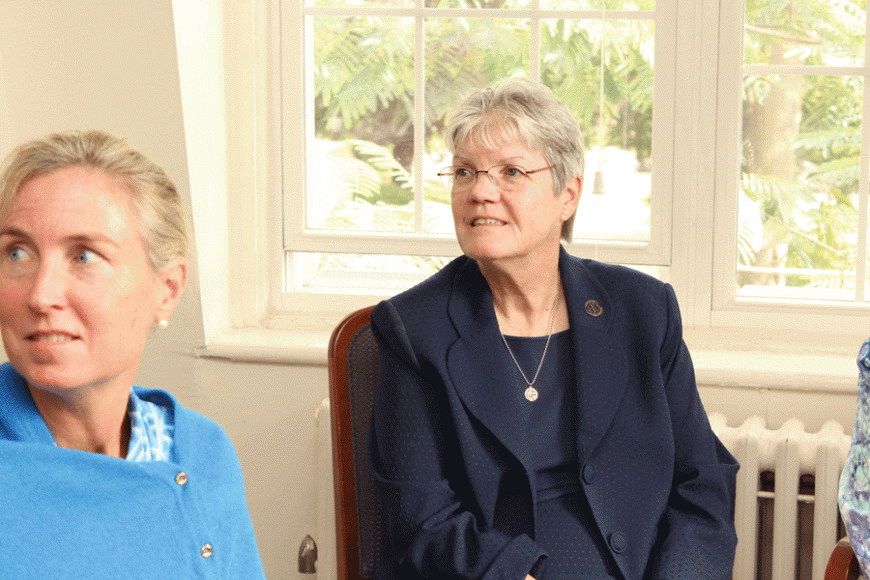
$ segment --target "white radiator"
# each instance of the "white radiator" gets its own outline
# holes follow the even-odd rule
[[[839,478],[852,440],[839,423],[829,420],[818,433],[807,433],[799,419],[789,419],[779,430],[768,430],[762,417],[750,417],[738,428],[727,427],[723,414],[715,413],[709,416],[713,429],[741,466],[737,479],[737,494],[735,512],[738,543],[733,576],[734,580],[753,580],[759,577],[759,504],[766,500],[773,500],[772,545],[769,554],[762,554],[760,558],[769,557],[770,580],[794,580],[799,577],[823,580],[827,560],[838,538],[838,511],[837,498]],[[815,476],[815,492],[811,496],[799,494],[799,477],[808,474]],[[812,526],[810,531],[804,521],[800,527],[798,517],[800,504],[812,504],[811,516]],[[760,474],[767,471],[775,475],[774,491],[761,491]],[[803,542],[812,544],[811,564],[807,565],[808,553],[798,553],[798,546]]]
[[[736,428],[727,426],[724,415],[715,412],[709,416],[713,430],[742,466],[737,477],[737,494],[735,514],[738,541],[733,580],[754,580],[759,578],[757,567],[760,558],[772,558],[768,565],[771,580],[795,580],[799,577],[823,580],[827,560],[838,538],[838,512],[837,499],[838,483],[851,440],[838,422],[826,422],[818,433],[807,433],[799,419],[789,419],[779,430],[768,430],[762,417],[752,417]],[[332,580],[336,577],[335,543],[335,519],[332,471],[331,431],[328,399],[324,399],[316,413],[318,461],[316,476],[318,483],[318,527],[316,539],[318,545],[317,580]],[[798,571],[798,559],[807,560],[807,554],[799,554],[800,534],[798,513],[800,504],[812,504],[812,527],[802,540],[812,544],[811,568]],[[759,554],[759,503],[773,501],[773,529],[771,554]],[[815,495],[799,494],[799,478],[806,474],[815,475]],[[775,491],[762,491],[760,481],[761,472],[773,472],[775,476]]]

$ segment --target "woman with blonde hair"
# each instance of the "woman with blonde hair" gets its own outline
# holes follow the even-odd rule
[[[0,529],[0,571],[8,578],[264,578],[245,498],[240,465],[228,437],[214,422],[181,406],[168,392],[132,386],[146,340],[153,327],[165,328],[184,291],[188,275],[186,223],[180,197],[164,171],[124,141],[101,131],[72,131],[31,141],[11,151],[0,170],[0,330],[9,362],[0,367]]]

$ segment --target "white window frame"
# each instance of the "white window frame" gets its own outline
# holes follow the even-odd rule
[[[293,112],[283,117],[284,135],[305,137],[284,139],[284,244],[287,251],[392,254],[400,247],[403,254],[455,257],[461,253],[454,236],[423,234],[384,234],[328,232],[305,229],[306,206],[305,175],[311,172],[310,159],[306,167],[305,141],[313,142],[313,121],[296,112],[305,110],[304,88],[313,85],[310,47],[303,47],[302,54],[284,50],[282,89],[282,111]],[[576,241],[565,246],[575,255],[594,256],[608,262],[654,266],[668,266],[670,262],[671,236],[670,208],[672,204],[673,118],[675,107],[674,65],[676,48],[674,44],[677,0],[659,0],[655,16],[656,49],[653,144],[655,163],[652,174],[652,196],[649,243]],[[415,0],[413,8],[367,8],[354,9],[365,14],[417,18],[417,32],[415,42],[416,93],[421,95],[425,84],[422,55],[424,51],[422,19],[428,17],[480,17],[487,13],[500,18],[529,19],[533,33],[530,51],[532,67],[530,74],[535,79],[540,73],[539,47],[534,33],[542,18],[600,19],[600,10],[546,12],[539,10],[536,0],[529,9],[463,10],[425,8],[423,0]],[[361,291],[328,290],[321,287],[314,290],[294,289],[274,296],[273,308],[286,311],[302,309],[326,312],[334,310],[336,301],[343,304],[358,302]],[[328,7],[301,8],[302,0],[282,0],[280,10],[281,26],[284,36],[283,46],[301,46],[297,31],[302,31],[304,16],[345,14],[347,10]],[[422,140],[422,123],[415,123],[415,167],[421,167],[425,147]],[[624,20],[649,17],[651,13],[632,11],[607,11],[604,18]],[[419,211],[422,206],[423,174],[416,171],[415,202]],[[366,299],[387,297],[402,288],[398,287],[366,293]],[[422,98],[415,101],[415,116],[421,120],[423,113]],[[591,195],[592,183],[585,188],[587,195]],[[294,70],[305,70],[305,79]],[[595,219],[589,216],[578,215],[578,219]]]
[[[864,309],[817,304],[768,306],[760,302],[742,301],[725,291],[727,272],[736,270],[736,175],[741,134],[738,119],[742,61],[743,2],[730,0],[701,0],[680,3],[678,27],[678,85],[687,97],[680,105],[684,122],[677,124],[675,144],[675,191],[694,192],[684,200],[676,196],[672,214],[675,224],[673,257],[670,278],[680,300],[684,326],[684,336],[692,354],[698,383],[710,386],[754,388],[761,393],[769,389],[822,393],[856,393],[857,375],[855,364],[858,349],[870,331],[870,319]]]
[[[737,264],[736,241],[737,235],[737,198],[734,194],[738,188],[740,143],[742,138],[740,120],[742,104],[740,100],[744,69],[743,62],[743,1],[732,2],[724,1],[720,5],[720,43],[718,63],[716,142],[716,191],[713,223],[718,230],[714,242],[713,289],[708,325],[713,328],[734,327],[750,329],[802,331],[820,335],[828,334],[852,336],[856,339],[870,335],[870,303],[864,302],[864,268],[857,267],[856,302],[827,302],[816,300],[769,300],[738,297],[734,283]],[[867,157],[870,153],[870,62],[861,67],[787,67],[793,70],[781,72],[801,72],[813,69],[815,73],[848,74],[865,77],[864,115],[862,149],[865,160],[862,164],[860,178],[860,191],[868,192]],[[858,211],[859,250],[857,260],[866,263],[867,219],[867,194],[861,196]]]
[[[281,95],[281,50],[295,45],[301,71],[301,37],[290,29],[279,30],[280,0],[176,0],[209,16],[208,22],[179,27],[179,59],[192,189],[206,339],[200,354],[235,359],[325,364],[325,344],[336,323],[350,311],[379,301],[380,295],[299,297],[286,305],[283,294],[284,241],[282,227],[282,175],[288,155],[301,165],[301,143],[284,143],[279,121],[281,110],[302,111],[301,95]],[[719,291],[723,241],[728,235],[714,228],[716,217],[728,207],[723,179],[735,134],[726,132],[721,118],[726,104],[719,73],[720,45],[726,41],[719,22],[726,21],[732,0],[680,0],[673,30],[677,66],[675,78],[680,122],[675,125],[671,212],[665,221],[674,223],[665,277],[674,285],[681,304],[685,336],[694,357],[699,384],[855,391],[855,355],[870,326],[865,312],[831,314],[816,307],[804,308],[783,307],[762,312],[726,299]],[[200,58],[223,68],[224,81],[211,85],[203,80]],[[200,42],[203,27],[218,47]]]

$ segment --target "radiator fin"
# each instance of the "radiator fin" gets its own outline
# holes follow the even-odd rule
[[[776,580],[823,580],[827,559],[840,535],[837,500],[839,478],[852,440],[839,423],[828,420],[818,433],[806,433],[803,423],[797,419],[789,419],[777,430],[767,429],[764,419],[754,415],[738,427],[728,427],[723,414],[715,413],[709,416],[713,430],[742,465],[737,479],[736,522],[738,541],[733,580],[754,580],[758,578]],[[759,511],[759,503],[769,502],[772,496],[773,501],[772,532],[772,545],[768,547],[763,533],[768,523]],[[774,487],[773,492],[761,489],[761,475],[766,472],[774,473]],[[800,493],[801,476],[813,476],[812,494]],[[809,555],[812,550],[811,566]]]

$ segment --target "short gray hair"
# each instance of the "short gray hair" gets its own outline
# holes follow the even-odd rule
[[[488,88],[476,91],[465,100],[456,111],[445,133],[445,139],[448,149],[453,154],[471,135],[487,148],[497,148],[505,138],[515,139],[526,147],[540,153],[552,166],[554,195],[561,195],[570,179],[583,176],[585,163],[583,136],[577,121],[568,108],[547,86],[524,78],[509,78],[498,82]],[[576,212],[562,226],[561,237],[570,242]]]
[[[127,141],[98,130],[59,132],[25,143],[11,151],[0,167],[0,222],[5,218],[22,186],[31,179],[69,167],[80,167],[100,171],[123,182],[128,189],[132,211],[138,222],[143,244],[151,267],[156,271],[163,269],[173,258],[186,256],[188,243],[187,224],[181,200],[175,185],[160,167],[129,145]]]

